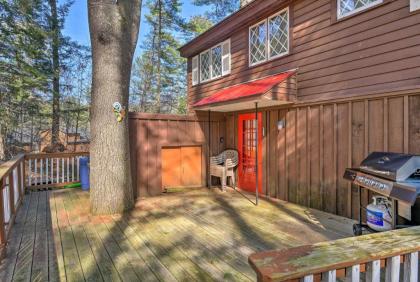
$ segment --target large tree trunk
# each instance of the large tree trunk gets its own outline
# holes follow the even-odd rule
[[[113,112],[113,102],[119,102],[128,110],[129,84],[133,57],[137,41],[140,22],[141,0],[119,0],[115,1],[103,0],[89,0],[88,4],[90,33],[93,59],[91,118],[91,191],[90,195],[92,213],[97,214],[109,214],[120,213],[133,207],[134,201],[130,165],[130,158],[128,132],[128,119],[126,118],[119,124]]]
[[[52,35],[51,47],[52,51],[52,63],[53,73],[52,112],[52,136],[51,143],[54,144],[58,143],[59,139],[60,121],[60,65],[59,58],[60,36],[60,29],[58,20],[57,5],[56,0],[49,0],[51,12],[50,26]]]

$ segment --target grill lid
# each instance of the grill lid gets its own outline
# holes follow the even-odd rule
[[[374,152],[369,154],[367,158],[363,160],[360,166],[360,170],[369,173],[385,178],[395,181],[404,181],[417,172],[418,173],[420,169],[420,156],[414,155],[396,153],[384,152]]]

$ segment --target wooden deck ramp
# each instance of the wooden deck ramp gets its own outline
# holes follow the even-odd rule
[[[167,194],[139,201],[133,211],[123,216],[92,216],[89,212],[89,194],[78,190],[66,190],[33,192],[25,196],[23,206],[18,214],[9,245],[7,257],[0,265],[0,281],[81,281],[85,280],[94,281],[112,280],[121,281],[198,281],[252,281],[256,279],[255,274],[247,262],[248,256],[257,251],[285,248],[351,236],[351,220],[280,201],[261,200],[260,205],[256,206],[239,193],[231,191],[223,193],[216,190],[197,189]]]

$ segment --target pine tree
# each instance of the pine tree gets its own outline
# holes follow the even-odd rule
[[[0,146],[0,157],[4,158],[13,154],[13,147],[8,145],[17,145],[21,146],[25,136],[30,138],[32,145],[37,138],[38,130],[51,128],[52,120],[54,120],[56,130],[61,113],[59,109],[62,102],[57,94],[61,93],[66,85],[61,85],[61,81],[68,71],[73,68],[74,57],[79,53],[89,51],[84,47],[79,45],[61,34],[65,17],[72,2],[66,2],[52,10],[53,0],[33,0],[29,1],[15,0],[0,0],[0,135],[1,142],[4,146]],[[53,46],[57,41],[58,35],[58,49]],[[35,122],[41,118],[43,122]]]
[[[203,15],[197,15],[192,17],[189,21],[185,30],[186,40],[191,40],[204,32],[213,26],[213,22],[207,17]]]
[[[179,97],[185,96],[186,89],[185,72],[185,60],[180,57],[178,50],[180,43],[176,35],[177,31],[186,26],[180,14],[181,10],[181,5],[179,1],[175,0],[149,0],[146,4],[148,8],[149,12],[146,16],[146,22],[151,26],[150,31],[146,37],[145,44],[142,45],[142,52],[140,56],[136,61],[133,71],[133,84],[131,96],[132,98],[131,104],[136,103],[135,109],[142,111],[171,113],[177,111]]]
[[[197,6],[209,6],[209,11],[204,15],[214,23],[216,23],[222,20],[222,19],[238,10],[240,6],[239,0],[193,0],[193,4]]]
[[[43,1],[8,1],[2,0],[0,3],[0,129],[0,137],[2,146],[0,146],[0,158],[5,159],[8,154],[8,144],[6,137],[14,131],[25,114],[23,110],[29,107],[28,103],[31,102],[37,104],[41,102],[36,98],[40,92],[46,91],[48,87],[48,58],[45,51],[45,48],[48,36],[45,30],[45,23],[44,16],[46,8]]]

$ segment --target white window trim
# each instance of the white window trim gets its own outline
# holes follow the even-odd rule
[[[268,54],[267,49],[268,51],[267,45],[268,41],[267,26],[267,19],[265,19],[249,27],[248,36],[248,44],[249,66],[254,66],[263,63],[267,61],[267,56]],[[263,22],[265,25],[266,38],[265,43],[266,46],[265,51],[265,60],[259,61],[260,62],[251,63],[251,29],[262,24]]]
[[[341,19],[352,15],[367,9],[377,5],[383,3],[383,0],[378,0],[371,3],[363,7],[358,8],[350,12],[343,14],[341,14],[341,1],[339,0],[337,0],[337,19]]]
[[[198,55],[199,57],[199,63],[198,67],[199,71],[199,81],[197,84],[203,83],[220,78],[229,75],[231,71],[231,45],[230,38],[226,40],[213,46],[212,47],[205,50]],[[212,49],[219,47],[222,49],[221,52],[223,52],[223,43],[224,44],[229,41],[229,48],[230,46],[229,55],[229,62],[230,66],[229,71],[228,73],[223,74],[223,66],[221,70],[221,75],[213,77],[212,64]],[[203,80],[202,81],[201,70],[201,55],[209,51],[210,63],[210,67],[209,72],[210,70],[210,75],[209,79]],[[223,53],[221,55],[221,62],[223,65]]]
[[[248,53],[249,57],[248,59],[249,63],[249,67],[251,67],[262,64],[269,61],[288,55],[290,52],[290,13],[289,6],[287,6],[287,7],[281,10],[267,18],[249,27],[248,36]],[[269,40],[269,33],[268,35],[269,30],[268,26],[269,22],[270,19],[280,14],[285,11],[286,10],[287,10],[288,16],[288,31],[287,50],[286,52],[279,54],[275,56],[270,56],[270,52],[269,51],[270,47]],[[251,29],[259,25],[264,22],[265,22],[266,40],[265,44],[266,44],[265,52],[266,54],[265,55],[266,59],[258,62],[252,63],[251,62]],[[379,0],[377,1],[381,1],[383,0]]]
[[[267,19],[267,56],[268,60],[276,59],[283,56],[288,55],[290,51],[290,15],[289,6],[284,9],[271,16]],[[284,12],[285,11],[287,11],[287,29],[288,27],[287,36],[287,51],[274,56],[270,56],[270,48],[271,48],[269,40],[269,25],[270,19],[274,18],[275,17]]]

